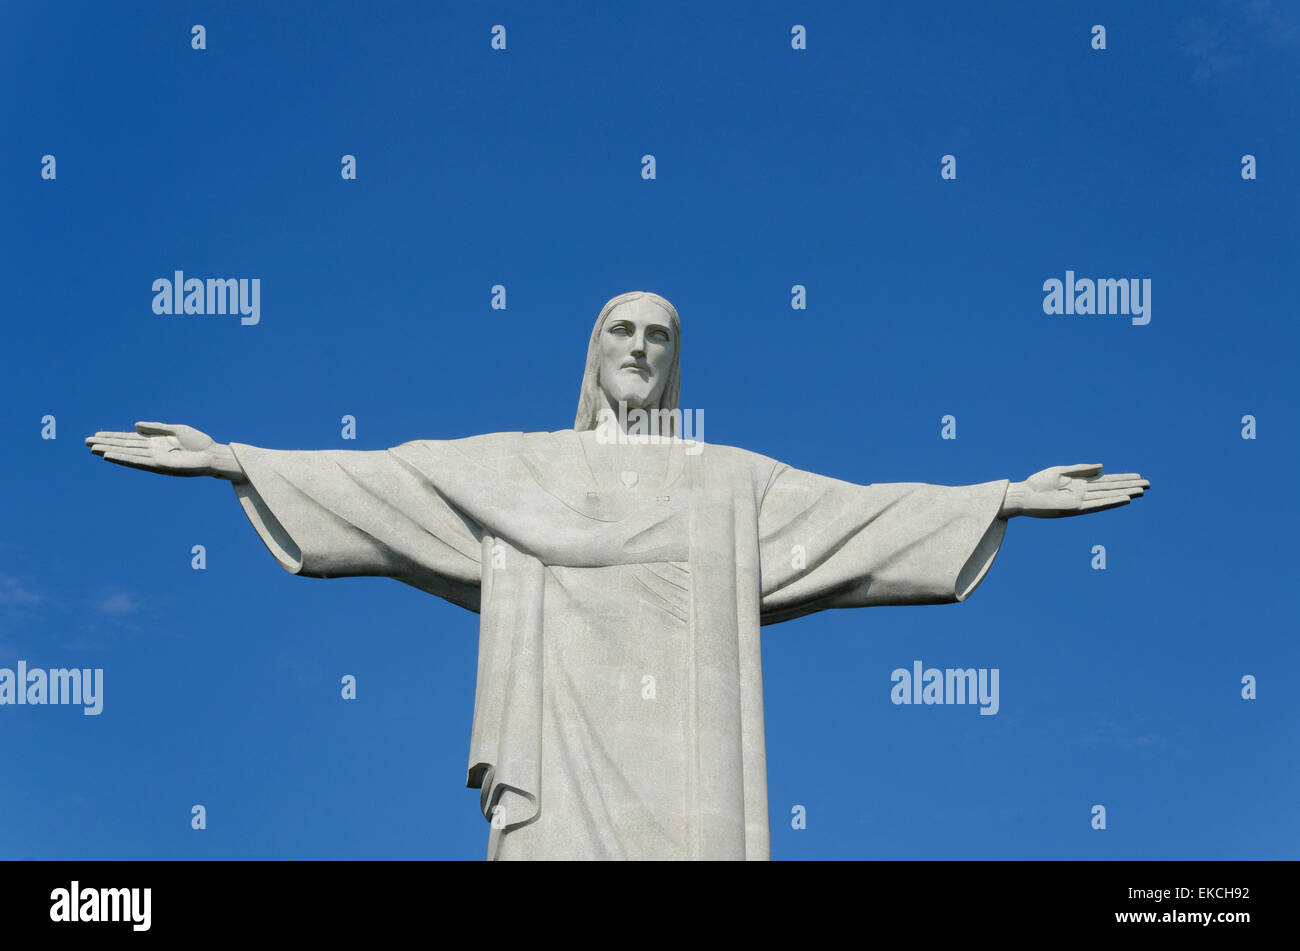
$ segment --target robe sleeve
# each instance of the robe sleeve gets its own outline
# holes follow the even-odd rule
[[[290,573],[311,577],[388,576],[472,610],[479,611],[482,543],[482,530],[439,493],[432,483],[396,451],[280,451],[233,443],[229,444],[248,481],[234,484],[235,492],[251,524],[276,560]]]
[[[759,525],[762,585],[762,623],[777,623],[829,608],[952,603],[965,600],[983,579],[1001,544],[1007,520],[999,517],[1009,480],[954,487],[915,483],[853,484],[778,464],[761,498]]]

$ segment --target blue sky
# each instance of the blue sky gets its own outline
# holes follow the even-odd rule
[[[81,445],[85,434],[148,420],[190,423],[221,440],[278,448],[385,448],[410,440],[571,426],[590,326],[603,301],[625,289],[657,290],[683,317],[683,405],[706,410],[706,437],[852,482],[977,483],[1082,461],[1144,474],[1154,488],[1133,505],[1079,519],[1014,521],[986,581],[964,605],[826,612],[763,631],[773,858],[1296,858],[1300,851],[1295,558],[1296,260],[1299,13],[1269,2],[933,4],[262,4],[9,4],[0,33],[5,148],[0,153],[7,342],[0,548],[0,665],[104,668],[104,714],[65,707],[0,707],[0,858],[482,858],[488,831],[464,778],[473,703],[477,617],[389,579],[296,579],[275,565],[223,482],[167,478],[104,464]],[[179,268],[191,276],[261,278],[261,323],[153,314],[151,283]],[[1000,669],[1000,711],[890,704],[890,671],[914,662]],[[1044,315],[1042,283],[1066,273],[1152,280],[1152,321]],[[342,674],[359,678],[359,700],[338,699]],[[192,804],[206,805],[208,829],[190,830]],[[357,441],[339,439],[343,414],[357,417]],[[941,155],[957,157],[957,180],[940,180]],[[807,286],[807,310],[790,309],[791,285]],[[357,180],[341,180],[341,155],[357,156]],[[790,49],[794,23],[807,26],[808,50]],[[944,414],[958,418],[958,439],[939,439]],[[506,25],[507,50],[491,51],[489,30]],[[492,285],[507,287],[507,310],[489,308]],[[192,545],[206,545],[207,570],[190,569]],[[1091,25],[1106,25],[1107,50],[1091,49]],[[1107,807],[1107,830],[1089,827],[1093,804]],[[190,49],[194,23],[207,27],[207,50]],[[1245,674],[1258,678],[1258,700],[1240,698]],[[1243,415],[1257,417],[1258,439],[1240,438]],[[1258,158],[1258,180],[1240,176],[1245,153]],[[56,156],[57,179],[41,180],[42,155]],[[657,157],[657,180],[640,178],[645,153]],[[1095,544],[1107,547],[1107,570],[1089,567]],[[807,829],[790,828],[792,806],[807,808]],[[44,415],[56,416],[57,439],[40,438]]]

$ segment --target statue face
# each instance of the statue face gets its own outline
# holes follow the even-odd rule
[[[608,314],[600,335],[600,365],[599,380],[601,388],[613,405],[624,401],[629,409],[656,407],[665,387],[677,345],[668,314],[650,299],[640,298],[619,304]]]

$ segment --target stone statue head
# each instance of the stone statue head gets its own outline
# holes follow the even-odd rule
[[[681,334],[680,321],[674,306],[661,296],[650,292],[634,291],[615,296],[604,305],[596,321],[590,340],[574,429],[580,431],[596,429],[600,410],[626,404],[628,410],[637,409],[675,410],[679,408]]]

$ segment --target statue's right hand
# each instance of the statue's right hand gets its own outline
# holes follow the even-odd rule
[[[215,443],[208,435],[187,425],[137,421],[134,432],[98,432],[84,441],[93,452],[111,462],[126,466],[164,474],[182,476],[209,476],[227,477],[222,455],[229,455],[229,448]]]

